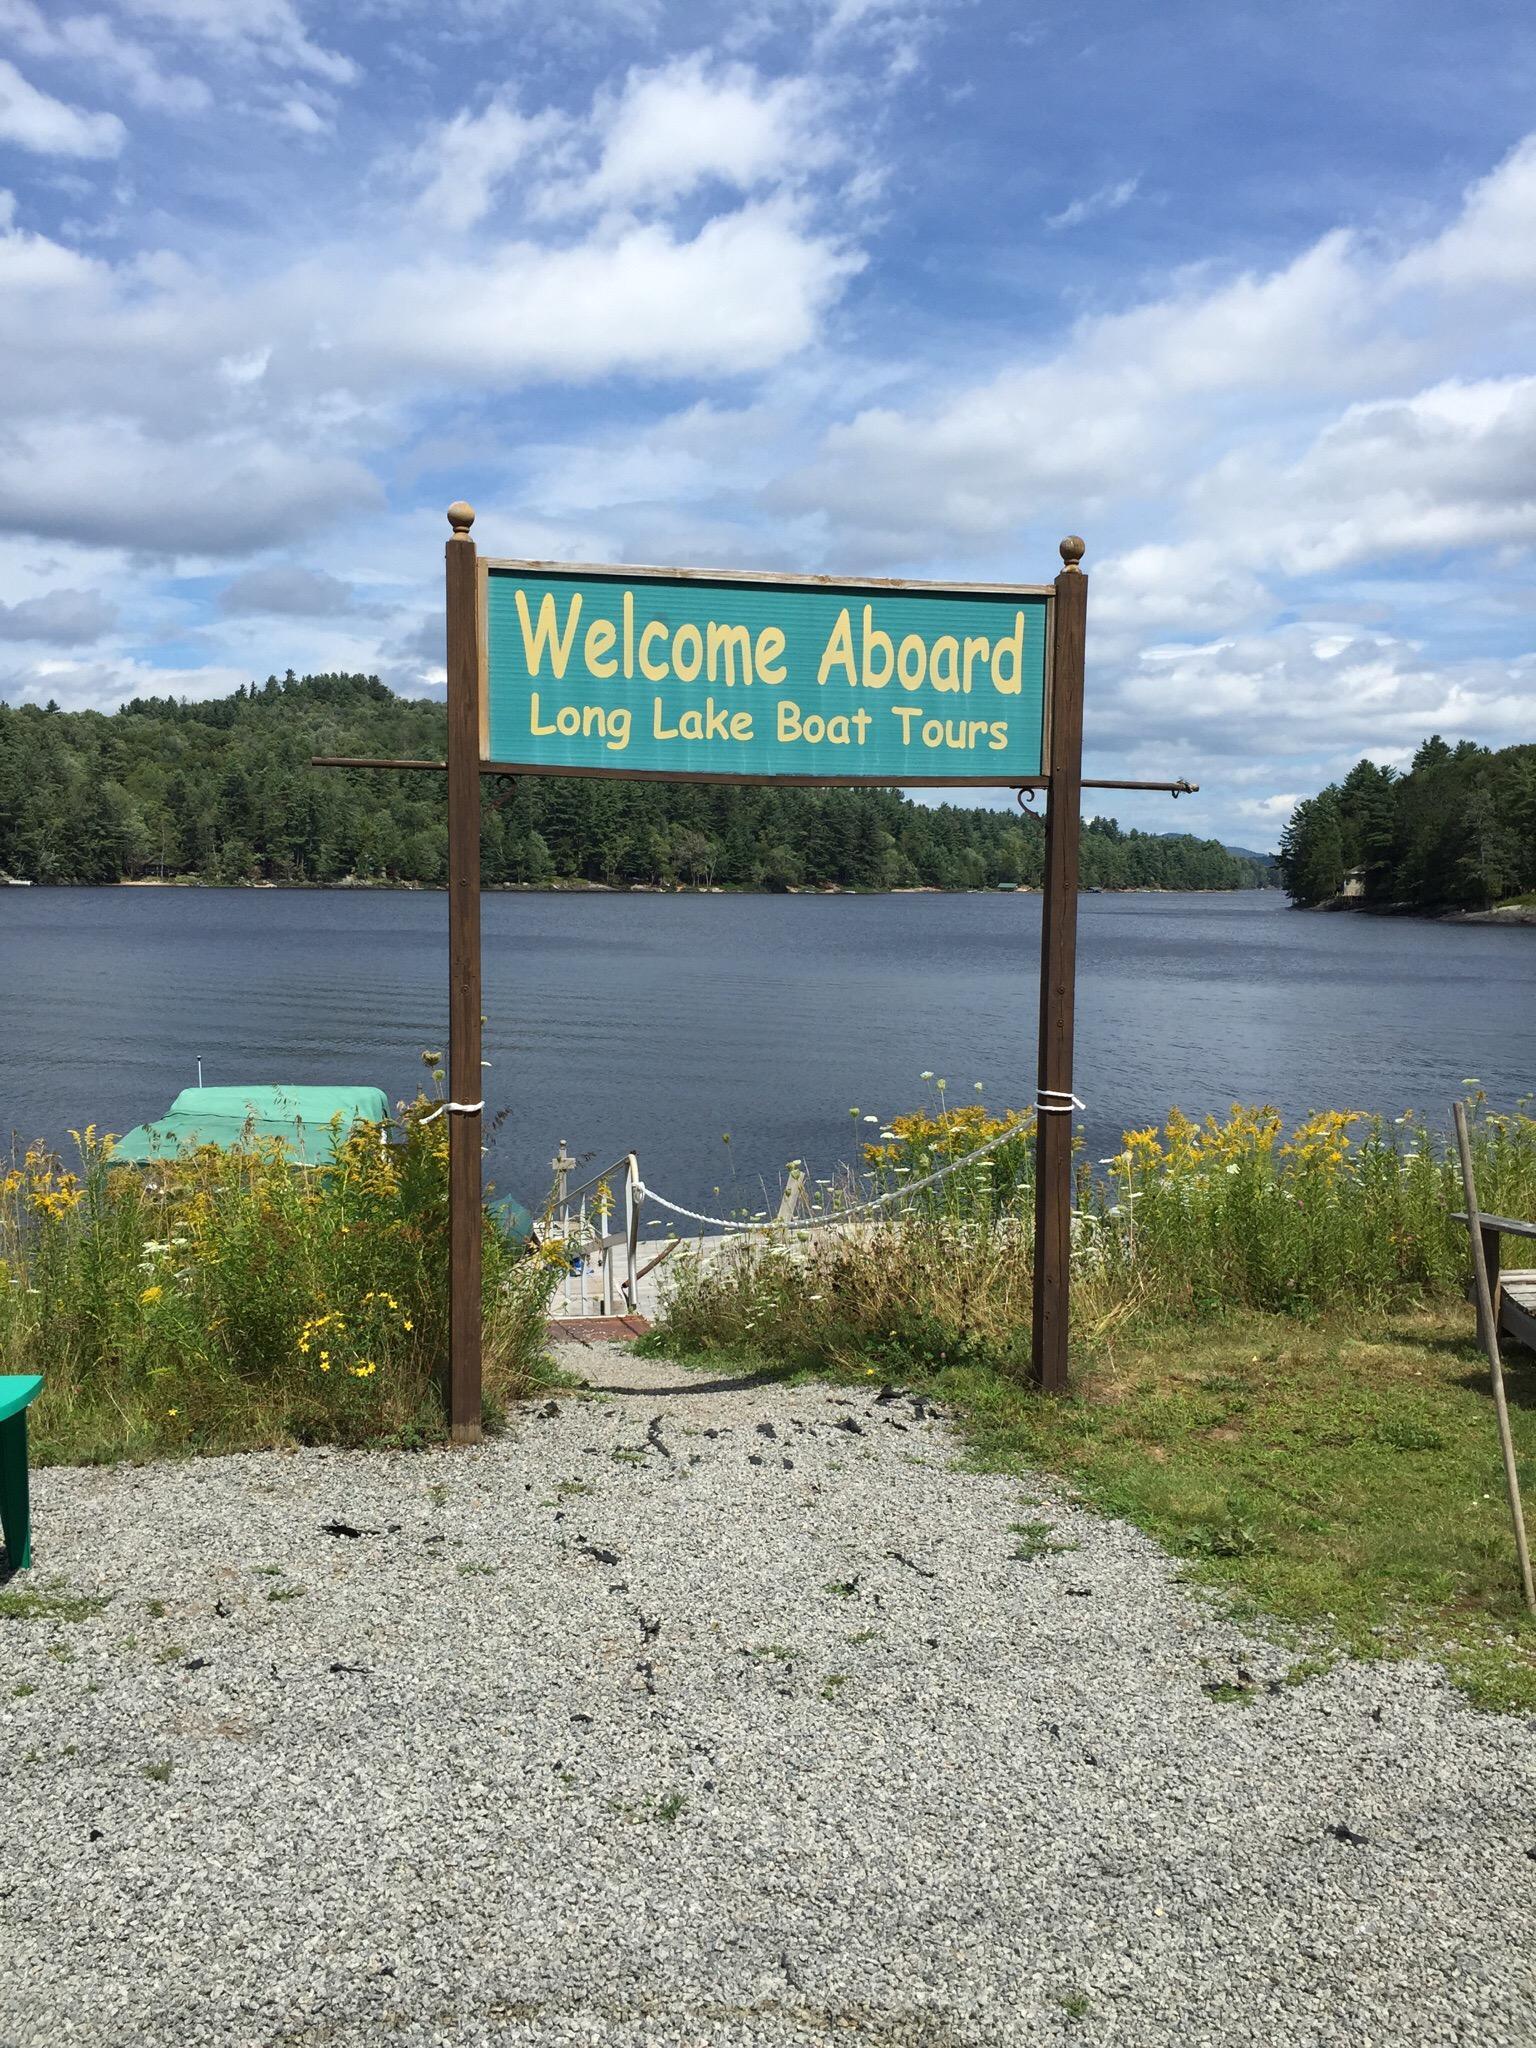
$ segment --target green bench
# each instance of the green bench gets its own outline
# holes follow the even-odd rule
[[[30,1520],[27,1431],[27,1408],[43,1387],[41,1375],[0,1375],[0,1520],[10,1570],[20,1570],[30,1566]]]

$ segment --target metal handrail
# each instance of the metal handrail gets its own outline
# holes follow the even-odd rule
[[[644,1198],[636,1154],[630,1152],[556,1199],[550,1210],[555,1233],[568,1246],[574,1240],[581,1255],[597,1250],[602,1253],[598,1315],[635,1312],[638,1280],[636,1265],[641,1212]],[[621,1231],[602,1230],[594,1234],[589,1227],[587,1192],[622,1175],[624,1222]],[[579,1308],[584,1311],[589,1305],[586,1270],[579,1276],[568,1275],[563,1289],[567,1308],[571,1277],[579,1277],[581,1284]],[[624,1253],[623,1279],[615,1279],[615,1252],[622,1245]],[[596,1212],[606,1224],[612,1209]],[[622,1293],[623,1309],[617,1310],[615,1304]]]

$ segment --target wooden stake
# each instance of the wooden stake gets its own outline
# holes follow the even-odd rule
[[[446,549],[447,771],[449,932],[449,1097],[459,1108],[449,1109],[449,1251],[450,1261],[448,1409],[451,1438],[456,1444],[479,1441],[482,1425],[482,1232],[483,1228],[482,1115],[477,1107],[483,1095],[480,905],[480,754],[477,550],[469,535],[475,512],[458,501],[447,510],[452,533]]]
[[[1055,582],[1048,751],[1049,794],[1046,821],[1038,1033],[1035,1249],[1032,1318],[1032,1358],[1035,1380],[1045,1392],[1065,1393],[1068,1383],[1073,1126],[1072,1087],[1087,579],[1079,568],[1085,542],[1071,535],[1059,544],[1064,567]]]
[[[1453,1105],[1453,1117],[1464,1185],[1473,1265],[1479,1328],[1489,1361],[1498,1428],[1523,1593],[1527,1610],[1536,1614],[1536,1593],[1526,1536],[1515,1455],[1506,1400],[1496,1312],[1490,1284],[1480,1211],[1478,1206],[1465,1105],[1459,1098]]]

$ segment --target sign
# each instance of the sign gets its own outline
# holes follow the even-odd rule
[[[480,569],[480,753],[484,764],[547,773],[840,783],[1004,786],[1041,778],[1044,760],[1051,587],[878,582],[481,560]]]

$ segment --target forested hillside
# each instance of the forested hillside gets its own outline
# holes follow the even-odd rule
[[[395,695],[374,677],[290,674],[217,701],[134,700],[112,715],[0,705],[0,873],[38,882],[96,884],[161,875],[230,884],[258,880],[322,883],[356,879],[440,882],[447,866],[443,778],[438,774],[311,769],[311,754],[441,759],[445,742],[442,705]],[[484,783],[484,879],[489,883],[576,879],[777,889],[805,885],[986,887],[1040,880],[1044,835],[1038,818],[946,805],[930,809],[891,791],[532,777]],[[1126,831],[1107,818],[1086,827],[1082,863],[1085,887],[1249,888],[1263,878],[1259,864],[1232,857],[1217,842]]]
[[[1453,747],[1437,736],[1424,741],[1406,774],[1362,760],[1343,781],[1298,804],[1282,837],[1279,863],[1284,886],[1298,905],[1325,903],[1341,893],[1346,875],[1359,871],[1367,904],[1429,910],[1461,907],[1480,908],[1536,888],[1536,743],[1492,751],[1465,740]]]

